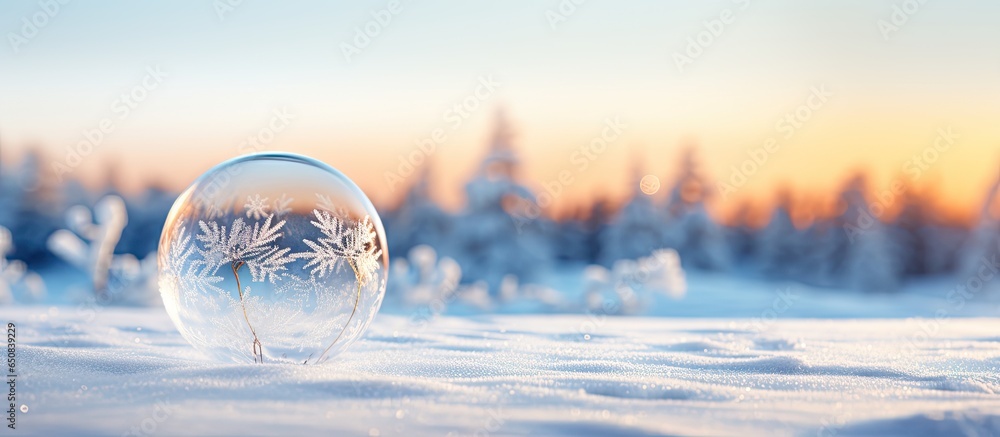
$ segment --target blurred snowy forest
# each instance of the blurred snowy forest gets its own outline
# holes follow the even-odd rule
[[[458,286],[474,286],[485,300],[534,283],[561,266],[576,267],[593,282],[609,275],[624,275],[658,255],[678,256],[684,271],[698,270],[758,278],[794,281],[815,286],[876,292],[895,292],[906,279],[929,275],[974,273],[987,258],[996,253],[1000,237],[1000,224],[995,209],[1000,179],[985,196],[977,222],[971,226],[947,220],[929,197],[909,188],[893,202],[890,215],[872,209],[888,207],[869,197],[870,189],[863,176],[855,176],[844,184],[832,205],[801,205],[787,189],[777,195],[778,201],[765,219],[754,218],[749,203],[725,222],[711,217],[707,207],[717,192],[716,184],[700,172],[696,148],[681,149],[676,178],[652,196],[640,191],[641,168],[633,169],[632,196],[617,206],[599,199],[575,215],[554,220],[543,212],[531,184],[518,178],[520,162],[509,127],[500,116],[482,162],[465,186],[466,203],[459,212],[449,212],[431,199],[431,161],[419,168],[407,192],[396,205],[381,210],[393,263],[390,273],[390,293],[428,293],[439,298]],[[97,295],[113,286],[155,288],[155,254],[162,224],[177,194],[154,186],[137,195],[121,195],[111,175],[105,189],[95,193],[71,178],[61,182],[48,171],[44,156],[34,151],[19,162],[0,162],[0,225],[10,232],[0,232],[0,296],[7,300],[30,300],[56,279],[56,272],[69,268],[84,273]],[[658,271],[676,292],[682,278],[671,268]],[[801,218],[802,210],[831,211]],[[545,289],[536,289],[536,298],[544,300]]]

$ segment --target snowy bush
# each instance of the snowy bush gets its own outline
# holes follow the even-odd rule
[[[432,247],[425,245],[419,245],[410,250],[407,258],[396,258],[392,262],[388,284],[388,294],[408,307],[428,306],[436,313],[442,312],[447,303],[453,299],[455,294],[458,289],[462,274],[461,267],[453,259],[446,257],[439,259],[436,252]]]
[[[585,279],[584,294],[584,311],[594,313],[628,315],[641,313],[649,305],[649,301],[655,295],[663,295],[673,299],[681,299],[686,292],[686,282],[680,259],[673,249],[662,249],[654,252],[649,256],[631,260],[617,260],[610,270],[600,265],[593,265],[586,267],[583,274]]]
[[[115,249],[128,220],[124,202],[119,196],[105,196],[95,207],[93,216],[88,208],[79,205],[68,209],[66,216],[68,229],[58,230],[49,237],[48,246],[52,252],[87,275],[95,298],[101,302],[151,303],[155,301],[157,268],[155,251],[141,260],[130,254],[115,255]]]

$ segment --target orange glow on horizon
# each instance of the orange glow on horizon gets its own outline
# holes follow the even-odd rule
[[[995,148],[967,146],[942,157],[915,181],[905,173],[905,164],[882,164],[908,161],[914,154],[900,160],[898,151],[873,149],[865,152],[865,166],[833,163],[846,161],[832,148],[813,146],[809,148],[810,159],[797,161],[798,153],[789,150],[787,158],[777,153],[768,164],[730,197],[724,198],[716,189],[709,204],[712,214],[731,224],[745,203],[751,205],[751,222],[766,223],[780,187],[788,188],[794,198],[793,218],[796,224],[804,226],[816,218],[831,216],[836,194],[851,174],[862,172],[869,176],[869,200],[877,202],[894,183],[899,181],[937,207],[946,220],[968,224],[979,211],[988,186],[997,177]],[[636,156],[650,156],[658,159],[641,159],[643,173],[657,177],[662,185],[652,197],[661,202],[674,186],[681,146],[642,149],[632,148],[609,150],[583,170],[574,167],[569,157],[580,142],[562,141],[570,152],[561,152],[559,147],[542,147],[535,144],[555,136],[535,137],[525,134],[516,142],[521,161],[518,177],[538,194],[549,189],[546,184],[557,180],[560,171],[572,171],[572,183],[561,187],[547,213],[550,217],[567,218],[589,211],[594,202],[601,200],[617,206],[640,189],[631,164]],[[390,190],[384,177],[385,173],[395,171],[402,153],[386,155],[366,152],[391,148],[386,144],[373,144],[369,147],[357,147],[347,154],[322,148],[318,141],[304,142],[286,151],[306,154],[333,165],[354,180],[381,209],[394,206],[415,181],[422,165],[433,165],[431,188],[434,198],[449,210],[458,210],[465,202],[464,184],[474,172],[485,151],[491,130],[487,123],[479,123],[479,132],[462,136],[460,141],[474,146],[439,151]],[[114,181],[127,193],[134,193],[152,184],[178,193],[210,167],[235,155],[225,153],[229,149],[204,147],[195,159],[182,153],[136,153],[132,150],[87,161],[69,175],[93,190],[101,190]],[[736,160],[712,153],[719,146],[703,142],[696,148],[704,175],[715,185],[731,176],[734,167],[749,155],[736,153]],[[21,161],[25,151],[5,152],[1,155],[7,165]],[[885,218],[894,217],[901,206],[897,200],[889,199]],[[44,148],[41,152],[50,163],[56,158]],[[160,151],[165,150],[155,147],[147,150]]]

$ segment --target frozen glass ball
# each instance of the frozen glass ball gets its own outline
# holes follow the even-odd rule
[[[320,363],[341,352],[363,334],[376,314],[384,297],[388,257],[383,225],[372,203],[356,185],[336,169],[306,156],[282,153],[261,153],[235,158],[216,166],[197,179],[175,202],[167,218],[159,244],[159,288],[167,312],[184,338],[200,351],[218,359],[240,362],[284,362],[302,364]]]

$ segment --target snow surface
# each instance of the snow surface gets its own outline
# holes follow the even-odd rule
[[[18,430],[3,435],[493,435],[843,435],[1000,435],[1000,321],[982,318],[924,319],[724,319],[677,319],[583,315],[515,315],[443,316],[421,325],[405,315],[380,314],[364,338],[335,360],[321,366],[219,364],[202,357],[179,336],[162,308],[33,307],[0,307],[0,318],[18,324],[18,402],[29,408],[17,417]]]

